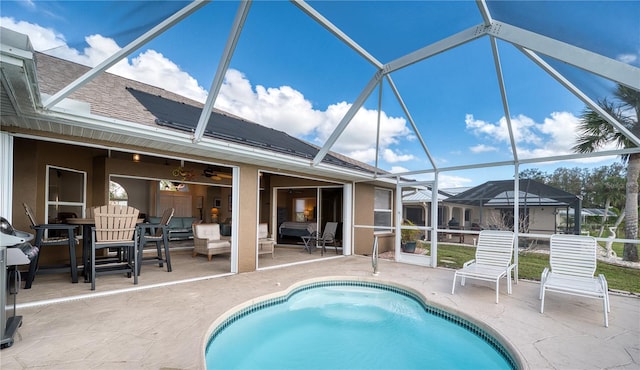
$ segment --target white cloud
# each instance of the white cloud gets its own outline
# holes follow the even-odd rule
[[[36,6],[33,0],[23,0],[19,2],[22,5],[26,8],[32,10],[36,9]]]
[[[471,152],[476,153],[494,152],[498,151],[498,148],[491,146],[483,144],[479,144],[470,148]]]
[[[312,134],[326,119],[324,113],[313,109],[312,104],[299,92],[288,86],[283,86],[276,88],[266,88],[260,85],[256,86],[254,90],[249,80],[239,71],[230,69],[227,73],[216,102],[216,108],[235,114],[244,118],[278,130],[284,131],[294,136],[303,136]]]
[[[622,62],[624,63],[631,64],[635,63],[638,59],[638,55],[628,53],[630,54],[621,54],[616,57],[617,60]]]
[[[454,188],[470,186],[474,181],[470,179],[465,177],[460,176],[456,176],[444,174],[440,174],[438,178],[439,182],[438,188]]]
[[[207,92],[198,84],[196,80],[187,73],[183,71],[173,62],[154,50],[148,50],[129,60],[125,58],[107,71],[115,74],[165,89],[201,102],[206,98]],[[12,18],[2,17],[0,20],[5,27],[28,35],[35,50],[42,51],[54,56],[88,66],[94,67],[122,48],[113,39],[104,37],[100,35],[93,35],[85,37],[88,47],[81,51],[69,47],[66,43],[64,36],[50,29],[26,22],[16,21]]]
[[[51,29],[42,27],[38,25],[22,21],[17,21],[10,17],[0,17],[0,22],[3,27],[28,35],[34,49],[42,51],[63,47],[68,49],[63,35],[58,33]]]
[[[553,112],[550,116],[545,118],[542,123],[537,123],[531,118],[521,115],[512,118],[516,147],[520,158],[552,157],[558,155],[573,154],[572,146],[575,146],[580,119],[569,112]],[[492,123],[476,119],[469,113],[466,117],[466,127],[481,140],[505,145],[510,148],[510,142],[505,117],[501,118],[498,123]],[[471,148],[472,152],[479,153],[496,147],[481,143]],[[582,162],[595,162],[608,160],[604,158],[579,159]],[[608,145],[605,149],[613,149],[614,145]]]
[[[300,92],[288,86],[269,88],[259,85],[253,88],[247,77],[237,70],[228,70],[215,107],[270,127],[284,131],[294,136],[304,137],[318,145],[323,145],[352,106],[346,102],[341,102],[329,105],[324,111],[316,109]],[[378,111],[361,108],[348,125],[331,149],[361,161],[371,163],[375,161],[375,147],[378,115]],[[404,154],[394,153],[390,147],[411,136],[405,118],[391,117],[382,112],[380,118],[381,123],[380,134],[380,149],[384,159],[393,162],[410,160],[414,157]]]
[[[465,118],[466,128],[477,136],[485,138],[491,138],[498,142],[507,143],[511,142],[506,118],[502,117],[497,124],[492,123],[480,120],[475,120],[472,114],[467,114]],[[537,144],[541,142],[541,138],[535,133],[536,129],[536,123],[530,118],[523,115],[519,115],[511,119],[512,130],[516,143],[524,143]]]
[[[406,168],[401,166],[392,166],[389,172],[394,173],[402,173],[409,172],[409,169]]]
[[[165,89],[201,102],[206,99],[207,93],[198,83],[196,79],[190,76],[187,72],[183,71],[174,63],[155,50],[146,50],[130,60],[124,60],[111,67],[108,71],[126,78],[138,81]]]
[[[413,160],[417,157],[411,154],[399,154],[388,148],[383,151],[382,155],[385,161],[389,163],[405,162]]]
[[[359,161],[369,163],[375,163],[375,148],[366,148],[368,149],[360,150],[356,150],[349,153],[350,157]]]

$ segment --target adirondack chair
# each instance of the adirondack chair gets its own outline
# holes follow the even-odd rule
[[[139,211],[135,208],[127,206],[111,205],[102,206],[94,208],[93,212],[95,220],[95,225],[92,229],[91,268],[91,290],[95,290],[95,280],[97,274],[107,274],[126,273],[129,278],[133,273],[134,279],[134,284],[138,284],[137,264],[138,231],[136,224],[138,219]],[[117,248],[123,249],[122,260],[117,262],[101,264],[98,270],[96,268],[96,249]]]
[[[511,279],[511,273],[516,265],[511,263],[512,259],[514,239],[514,233],[510,231],[486,230],[482,230],[479,235],[476,251],[475,259],[464,263],[463,268],[455,272],[453,281],[452,294],[454,294],[457,276],[461,276],[461,285],[464,286],[466,278],[495,282],[496,289],[496,303],[499,303],[499,282],[502,277],[507,277],[507,290],[508,294],[512,294]]]
[[[595,278],[597,245],[595,238],[589,236],[561,234],[553,234],[550,240],[550,268],[546,267],[541,276],[540,295],[541,305],[540,312],[544,313],[545,292],[548,291],[599,299],[603,300],[604,321],[605,327],[608,327],[608,314],[610,307],[606,277],[602,273]]]

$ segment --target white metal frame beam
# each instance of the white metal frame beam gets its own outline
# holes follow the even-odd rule
[[[52,96],[43,103],[44,109],[49,109],[54,106],[70,94],[90,81],[98,75],[102,73],[139,48],[198,10],[211,1],[209,0],[195,0],[139,37],[92,69],[80,77]]]
[[[496,73],[498,81],[500,93],[506,120],[512,152],[513,157],[516,162],[518,161],[518,155],[517,148],[513,131],[513,127],[511,119],[506,90],[499,54],[495,37],[490,37],[490,40]]]
[[[488,33],[492,36],[561,61],[610,80],[627,86],[636,90],[640,90],[640,69],[627,64],[578,47],[529,31],[504,23],[497,21],[493,21],[493,26],[487,29]]]
[[[417,138],[429,160],[433,168],[436,169],[437,167],[436,163],[431,154],[426,144],[423,139],[421,134],[406,106],[397,88],[390,75],[386,75],[386,78],[404,113],[407,119],[411,125],[414,132]]]
[[[484,25],[479,25],[467,29],[456,34],[441,40],[396,59],[388,63],[384,67],[383,72],[386,74],[406,67],[461,45],[477,39],[486,35],[491,27],[488,27]]]
[[[488,26],[492,23],[493,20],[485,0],[476,0],[476,5],[477,5],[483,19],[485,25]]]
[[[327,140],[324,145],[315,156],[312,162],[312,166],[317,166],[321,162],[343,132],[348,124],[354,117],[380,81],[383,75],[378,71],[374,75],[365,87],[361,93],[351,106],[345,115]]]
[[[633,148],[603,151],[590,153],[588,155],[576,153],[574,154],[561,155],[549,157],[540,157],[524,159],[519,159],[518,164],[531,164],[579,159],[587,157],[613,157],[627,154],[640,153],[640,147],[635,147]],[[379,175],[378,178],[392,178],[441,172],[447,172],[473,169],[499,167],[506,166],[512,166],[517,163],[514,161],[503,161],[499,162],[476,163],[474,164],[446,167],[442,167],[436,170],[430,169],[403,172],[399,173],[387,174]]]
[[[201,140],[208,123],[210,117],[216,100],[223,82],[235,49],[252,3],[252,0],[248,0],[240,2],[236,16],[224,50],[213,80],[204,106],[197,125],[193,138],[195,144]]]
[[[617,120],[613,117],[595,102],[574,85],[535,53],[527,49],[520,47],[517,48],[522,52],[541,68],[554,78],[562,85],[608,122],[624,135],[637,146],[640,147],[640,139],[636,136]]]
[[[290,1],[302,11],[321,25],[336,37],[372,64],[378,69],[382,69],[383,64],[374,57],[366,50],[349,37],[349,36],[332,23],[304,1],[300,0],[292,0]]]
[[[324,145],[317,154],[312,163],[313,167],[319,164],[342,133],[348,124],[362,106],[382,77],[382,75],[387,75],[393,71],[398,70],[445,51],[483,36],[487,34],[487,26],[481,25],[466,30],[399,58],[383,66],[381,70],[376,73],[353,104]],[[330,32],[342,32],[335,28],[327,21],[323,25],[328,28]],[[360,47],[355,42],[353,46]],[[300,2],[294,2],[297,6]],[[406,108],[402,102],[403,109]]]

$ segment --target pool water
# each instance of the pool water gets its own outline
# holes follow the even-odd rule
[[[216,332],[209,341],[206,351],[206,369],[421,369],[425,368],[444,369],[513,369],[513,362],[493,345],[480,336],[452,320],[453,315],[435,315],[427,311],[427,307],[409,295],[399,293],[397,289],[389,290],[363,286],[321,286],[297,291],[281,302],[250,311]]]

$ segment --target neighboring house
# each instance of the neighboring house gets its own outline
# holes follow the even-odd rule
[[[432,225],[430,217],[429,219],[431,205],[433,194],[431,190],[427,189],[416,189],[412,190],[404,191],[402,195],[403,209],[403,219],[409,220],[417,225]],[[438,196],[438,205],[442,204],[451,195],[439,189]],[[441,218],[443,217],[442,212],[438,212],[438,225],[442,225],[443,223]]]
[[[447,228],[449,220],[454,219],[459,223],[461,228],[469,230],[513,228],[514,212],[514,201],[513,180],[502,180],[498,181],[490,181],[472,188],[452,188],[439,191],[438,202],[438,228],[443,229]],[[519,184],[519,215],[521,232],[540,233],[570,232],[579,231],[581,222],[572,222],[567,225],[558,223],[557,217],[562,211],[566,215],[567,209],[571,215],[575,209],[580,209],[581,201],[579,196],[561,190],[530,179],[520,179]],[[403,194],[403,216],[419,224],[424,226],[425,215],[424,211],[429,209],[432,195],[430,191],[416,191]],[[431,225],[430,219],[426,225]]]

